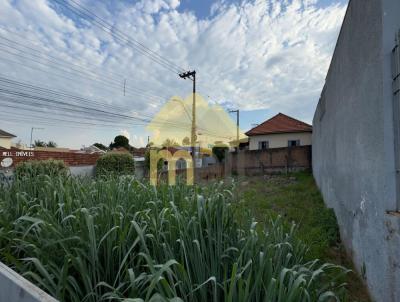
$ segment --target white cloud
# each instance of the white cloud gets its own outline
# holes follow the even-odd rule
[[[192,12],[178,12],[180,0],[143,0],[133,4],[129,2],[120,3],[111,8],[102,3],[85,0],[85,4],[119,29],[184,68],[195,68],[198,72],[198,89],[205,98],[243,110],[268,109],[275,112],[282,111],[310,121],[322,87],[338,32],[345,10],[345,5],[335,4],[325,7],[317,6],[317,0],[295,0],[291,1],[269,0],[245,0],[235,5],[220,1],[214,4],[210,18],[198,20]],[[143,117],[150,117],[172,95],[186,96],[192,89],[188,81],[183,81],[175,75],[104,32],[70,15],[63,15],[45,0],[0,0],[0,34],[20,43],[39,49],[44,53],[69,62],[69,68],[76,64],[94,71],[99,76],[84,76],[80,73],[73,72],[69,74],[54,68],[53,64],[41,59],[46,65],[37,64],[29,60],[14,57],[0,50],[1,58],[21,62],[25,67],[0,59],[0,74],[44,86],[66,90],[108,103],[128,107]],[[136,88],[143,89],[149,94],[163,96],[145,97],[136,94]],[[127,95],[122,94],[124,78],[127,82]],[[15,35],[1,29],[5,28],[19,34]],[[71,143],[76,137],[71,134]],[[113,138],[103,138],[107,142]],[[78,144],[88,144],[87,140]]]

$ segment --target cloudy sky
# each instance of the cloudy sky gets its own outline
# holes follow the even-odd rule
[[[145,120],[151,119],[171,97],[187,97],[191,91],[191,82],[180,79],[177,74],[180,70],[196,69],[199,94],[211,104],[217,104],[226,109],[241,109],[241,127],[244,131],[278,113],[282,112],[310,123],[321,91],[347,4],[346,0],[131,0],[122,1],[78,0],[0,0],[0,89],[9,89],[11,80],[79,97],[72,99],[64,96],[56,99],[80,105],[87,104],[105,110],[111,110],[140,119],[122,124],[117,121],[118,116],[103,122],[89,123],[95,114],[86,118],[71,111],[51,111],[43,105],[33,109],[24,105],[19,96],[0,95],[0,128],[17,135],[22,142],[28,144],[32,127],[44,128],[34,130],[34,139],[52,140],[64,147],[77,148],[97,142],[109,144],[115,135],[123,134],[129,137],[132,145],[143,146],[152,133],[145,130]],[[92,20],[83,8],[101,19]],[[81,8],[77,11],[71,10],[71,6]],[[113,26],[110,31],[104,24]],[[14,90],[21,86],[11,86]]]

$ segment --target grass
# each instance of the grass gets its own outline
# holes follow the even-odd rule
[[[310,172],[301,172],[290,175],[281,175],[271,176],[266,178],[260,177],[251,178],[242,180],[240,188],[243,209],[247,209],[260,222],[268,223],[269,219],[279,216],[283,218],[286,229],[290,227],[293,221],[297,226],[297,237],[307,244],[309,250],[305,256],[308,259],[320,259],[323,261],[335,263],[347,267],[352,267],[352,263],[346,254],[345,250],[340,241],[340,236],[336,218],[332,209],[328,209],[324,204],[322,197]],[[355,273],[351,272],[346,279],[348,292],[346,299],[348,301],[370,301],[368,294],[359,276]]]
[[[61,301],[228,301],[334,301],[343,296],[342,276],[347,272],[339,266],[305,258],[307,245],[296,237],[295,229],[283,227],[281,220],[264,221],[263,226],[258,226],[252,218],[242,211],[241,205],[235,197],[235,184],[215,183],[209,186],[191,187],[180,185],[174,187],[160,186],[156,188],[126,177],[94,180],[40,175],[33,178],[25,177],[18,178],[11,186],[0,186],[0,259]]]

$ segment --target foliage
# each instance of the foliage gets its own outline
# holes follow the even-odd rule
[[[17,164],[15,172],[16,177],[20,179],[26,177],[30,178],[33,177],[37,177],[41,175],[46,175],[51,177],[55,177],[60,175],[64,176],[68,175],[68,168],[62,160],[32,160],[23,162]]]
[[[220,146],[215,146],[212,148],[212,152],[216,158],[217,158],[219,162],[221,162],[223,161],[225,157],[225,152],[230,149],[225,145],[218,145]]]
[[[335,214],[333,210],[326,207],[317,186],[314,181],[312,174],[308,172],[301,172],[288,175],[277,175],[273,176],[247,179],[241,184],[243,202],[241,205],[243,210],[250,210],[251,214],[262,223],[267,223],[271,217],[282,217],[285,228],[289,229],[294,221],[298,226],[297,237],[309,246],[309,250],[305,257],[309,260],[318,258],[323,261],[336,263],[347,267],[352,268],[351,258],[347,255],[345,250],[340,241],[339,229]],[[362,281],[356,272],[351,272],[346,279],[348,291],[347,301],[370,301],[367,291]]]
[[[57,143],[53,142],[55,141],[50,141],[46,143],[46,142],[39,140],[35,140],[33,147],[42,147],[55,148],[57,147]]]
[[[46,143],[43,141],[39,140],[35,140],[33,146],[34,147],[46,147]]]
[[[147,170],[148,169],[149,171],[150,167],[150,148],[148,148],[145,153],[145,162],[144,164]],[[163,166],[164,160],[160,159],[157,163],[157,170],[160,172]],[[159,149],[153,147],[152,150],[155,150],[159,151]]]
[[[189,137],[185,137],[182,141],[182,145],[185,146],[189,146],[191,144],[190,139]]]
[[[293,221],[299,225],[299,235],[301,239],[310,245],[310,252],[308,256],[312,258],[326,259],[329,248],[337,245],[340,239],[339,230],[337,223],[336,217],[332,209],[327,209],[312,177],[309,173],[298,173],[293,176],[273,176],[266,180],[253,181],[252,185],[247,185],[243,196],[245,200],[243,207],[251,210],[254,215],[260,220],[268,220],[268,217],[282,216],[288,225]]]
[[[51,148],[56,148],[57,147],[57,143],[53,141],[49,141],[46,145],[46,147]]]
[[[97,160],[96,167],[96,176],[119,175],[130,175],[134,174],[135,165],[134,160],[132,155],[128,153],[114,153],[110,152],[112,153],[107,153],[103,155]]]
[[[108,147],[101,143],[94,143],[93,145],[101,150],[106,151],[108,150]]]
[[[119,135],[114,138],[114,142],[110,144],[109,148],[111,149],[118,148],[122,147],[128,150],[130,150],[129,139],[126,137],[122,135]]]
[[[173,139],[171,139],[167,138],[162,144],[163,147],[176,147],[180,145]]]
[[[131,298],[125,301],[282,301],[332,301],[341,291],[341,285],[336,284],[330,273],[342,274],[345,270],[335,265],[303,260],[307,246],[296,239],[294,226],[286,233],[279,219],[258,231],[255,222],[248,217],[241,224],[234,218],[239,209],[232,190],[220,182],[208,187],[174,186],[153,187],[127,178],[92,179],[58,178],[49,177],[45,179],[32,178],[29,182],[16,180],[10,187],[0,187],[0,259],[5,262],[61,301],[115,301]]]

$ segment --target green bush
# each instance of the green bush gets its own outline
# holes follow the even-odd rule
[[[15,174],[17,178],[28,177],[36,177],[40,175],[47,175],[51,177],[58,176],[66,176],[68,173],[68,168],[62,160],[53,160],[33,160],[22,162],[17,165],[15,170]]]
[[[234,187],[221,182],[202,187],[161,185],[156,187],[126,178],[88,179],[78,179],[71,177],[66,179],[52,178],[34,178],[29,181],[14,181],[10,187],[0,187],[0,259],[61,301],[84,301],[88,302],[105,301],[212,301],[240,302],[255,301],[294,302],[303,301],[337,301],[343,286],[335,281],[344,272],[342,268],[335,265],[305,260],[306,245],[298,240],[294,228],[285,232],[280,220],[256,229],[256,223],[239,208],[233,193]],[[240,223],[234,214],[240,210],[244,219]]]
[[[134,174],[134,160],[132,155],[127,153],[108,153],[98,158],[96,165],[96,176],[120,175],[130,175]]]

